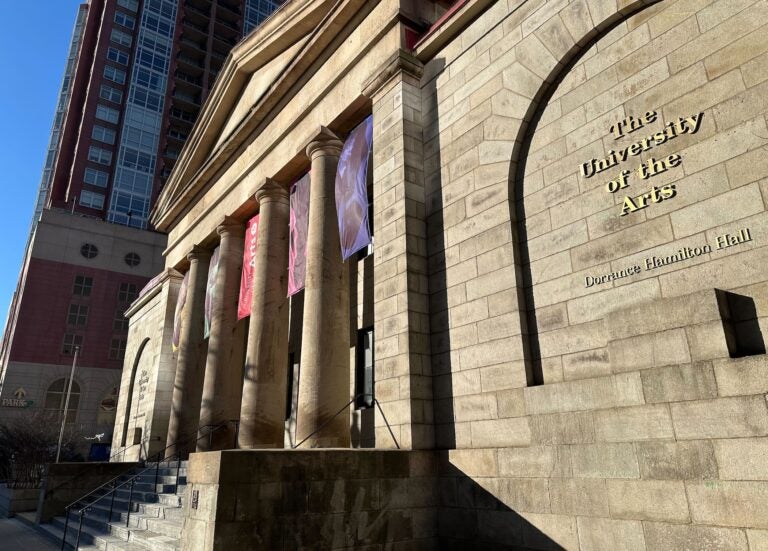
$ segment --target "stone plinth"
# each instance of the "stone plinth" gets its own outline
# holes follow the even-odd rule
[[[436,463],[431,452],[388,450],[328,450],[232,450],[191,454],[189,463],[187,497],[181,549],[187,551],[207,551],[231,549],[267,550],[300,548],[333,549],[357,548],[397,543],[413,549],[429,549],[435,544],[438,500],[436,480]]]

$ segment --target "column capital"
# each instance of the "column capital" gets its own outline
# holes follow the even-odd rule
[[[343,147],[343,142],[330,130],[324,126],[321,126],[318,132],[309,142],[305,148],[306,154],[310,159],[320,156],[328,155],[331,156],[339,156]]]
[[[271,200],[286,201],[288,200],[289,194],[288,188],[282,184],[270,178],[266,178],[259,188],[255,191],[254,198],[260,205]]]
[[[423,73],[423,65],[421,61],[410,53],[402,49],[400,49],[391,56],[381,65],[377,68],[364,84],[362,93],[367,97],[372,98],[380,92],[391,80],[400,75],[407,75],[413,79],[420,80]]]
[[[212,251],[199,245],[194,245],[192,249],[186,256],[187,260],[191,262],[195,261],[206,260],[211,259]]]
[[[216,229],[217,234],[222,237],[226,235],[240,236],[244,235],[245,230],[245,226],[243,222],[233,217],[225,216],[223,221]]]

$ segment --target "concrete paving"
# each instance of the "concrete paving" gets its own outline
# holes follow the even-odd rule
[[[33,528],[16,518],[2,518],[0,521],[0,546],[4,551],[57,551],[60,547],[35,531]]]

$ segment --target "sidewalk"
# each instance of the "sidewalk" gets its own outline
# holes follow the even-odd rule
[[[2,518],[0,522],[0,547],[4,551],[58,551],[59,547],[43,536],[37,533],[33,528],[16,518]]]

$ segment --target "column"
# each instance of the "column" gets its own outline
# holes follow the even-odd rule
[[[298,443],[313,434],[301,447],[350,447],[349,414],[347,410],[334,417],[350,399],[349,318],[348,271],[342,261],[335,202],[335,174],[342,143],[329,130],[322,128],[320,133],[308,146],[306,151],[311,160],[309,223],[307,242],[307,257],[296,439]]]
[[[172,406],[168,428],[166,456],[170,457],[178,452],[185,456],[196,447],[193,442],[198,424],[205,363],[201,348],[203,340],[204,309],[207,277],[211,251],[196,245],[187,256],[189,263],[189,276],[186,303],[182,314],[177,361],[172,398]]]
[[[384,368],[376,371],[376,384],[383,389],[397,389],[381,395],[380,402],[385,415],[394,422],[392,429],[401,447],[418,449],[431,448],[435,446],[432,394],[430,324],[429,305],[430,301],[427,253],[427,200],[424,175],[425,149],[423,143],[424,130],[422,117],[421,63],[408,52],[401,50],[384,63],[365,87],[364,94],[372,99],[374,119],[373,139],[374,145],[373,166],[374,221],[375,249],[374,256],[374,286],[375,362]],[[376,412],[376,447],[394,447],[394,442],[382,417]],[[389,289],[397,289],[396,295],[392,295]]]
[[[238,419],[240,407],[243,367],[236,354],[235,332],[237,321],[237,305],[243,253],[244,223],[226,216],[224,223],[216,228],[220,238],[219,265],[216,281],[216,289],[211,309],[210,331],[199,422],[201,436],[206,435],[212,426]],[[197,442],[197,452],[233,448],[235,444],[235,424],[230,424],[211,433],[211,438],[202,437]]]
[[[288,189],[268,178],[264,185],[256,192],[255,197],[259,204],[259,219],[257,243],[252,281],[253,293],[248,333],[240,419],[239,448],[283,448],[284,438],[287,379],[289,304],[287,296],[287,281],[290,209]]]

